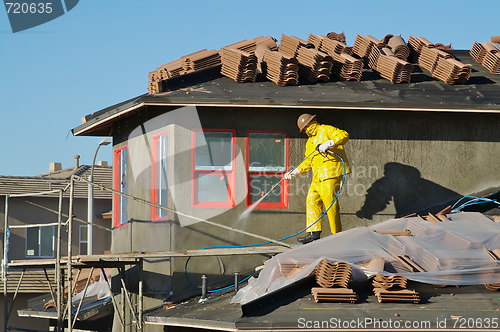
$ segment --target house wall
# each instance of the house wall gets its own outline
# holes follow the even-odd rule
[[[347,178],[340,199],[342,226],[344,230],[360,226],[370,226],[387,219],[406,215],[413,212],[421,213],[436,212],[455,201],[463,195],[498,192],[500,185],[498,154],[500,150],[500,137],[498,133],[499,114],[391,111],[294,109],[290,108],[198,107],[200,125],[205,129],[236,129],[237,167],[244,166],[245,154],[245,137],[248,130],[287,131],[289,139],[289,166],[296,166],[303,160],[306,136],[298,132],[296,120],[301,113],[308,112],[317,115],[320,123],[330,124],[345,130],[350,134],[350,140],[345,146],[352,172]],[[176,185],[171,193],[175,196],[175,203],[171,198],[169,205],[185,213],[206,217],[218,223],[275,239],[287,236],[305,227],[305,197],[312,178],[311,171],[290,181],[288,207],[284,209],[254,210],[247,219],[239,219],[246,209],[245,202],[240,200],[245,194],[245,177],[243,172],[236,177],[236,207],[231,209],[196,209],[191,206],[191,187],[188,181],[191,176],[190,132],[184,126],[154,120],[172,109],[165,107],[149,107],[116,123],[113,130],[115,148],[125,145],[147,147],[130,153],[131,162],[135,163],[129,173],[129,194],[151,200],[151,188],[146,185],[151,177],[147,144],[153,134],[167,129],[174,139],[169,139],[169,149],[174,149],[175,161],[169,161],[169,168],[175,176]],[[202,223],[181,227],[177,215],[172,215],[169,221],[151,223],[151,207],[129,200],[129,218],[133,221],[113,231],[113,252],[199,249],[209,246],[258,243],[263,241]],[[197,293],[189,285],[184,275],[186,259],[167,259],[160,263],[145,263],[145,292],[159,299],[175,289],[173,300]],[[209,284],[231,280],[235,270],[247,275],[268,256],[250,256],[190,259],[187,275],[198,288],[201,274],[209,275]],[[323,223],[323,237],[331,234],[326,219]],[[297,243],[294,235],[287,243]]]
[[[27,203],[21,200],[25,200],[58,212],[58,198],[22,197],[19,200],[13,197],[9,199],[9,208],[8,212],[9,220],[9,225],[41,224],[58,222],[58,214],[54,213]],[[26,228],[20,228],[18,229],[11,229],[11,233],[9,241],[9,260],[20,260],[34,258],[26,256]],[[101,254],[106,250],[111,249],[111,232],[95,227],[94,230],[94,254]],[[76,218],[87,220],[87,199],[74,199],[73,214]],[[111,200],[94,199],[94,211],[97,216],[111,210]],[[73,242],[72,251],[74,255],[79,255],[79,226],[84,224],[74,220],[72,231]],[[61,236],[61,249],[62,255],[67,255],[67,227],[63,226]],[[110,228],[110,221],[99,217],[95,216],[94,222],[99,225]],[[63,214],[68,215],[69,205],[69,199],[65,198],[63,201]],[[57,225],[54,228],[54,258],[56,251]],[[2,221],[2,229],[5,218],[5,209],[0,209],[0,217]],[[1,207],[5,207],[5,195],[0,198]],[[67,218],[63,216],[62,223],[66,222]]]

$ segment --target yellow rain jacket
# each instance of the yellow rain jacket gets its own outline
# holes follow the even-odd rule
[[[349,134],[345,131],[329,125],[321,125],[314,121],[307,126],[306,131],[312,136],[307,140],[305,155],[311,154],[302,164],[298,166],[300,173],[305,173],[312,169],[314,176],[307,197],[306,203],[307,209],[307,226],[311,225],[321,216],[323,209],[323,204],[327,209],[335,197],[341,183],[344,171],[344,167],[341,160],[334,155],[326,154],[324,155],[319,152],[312,153],[316,148],[318,144],[322,144],[330,140],[334,141],[335,147],[329,149],[341,157],[344,161],[346,174],[350,173],[348,162],[343,146],[349,140]],[[339,211],[338,198],[327,213],[329,219],[332,235],[341,231],[341,225]],[[320,220],[306,230],[310,232],[322,231],[322,220]]]

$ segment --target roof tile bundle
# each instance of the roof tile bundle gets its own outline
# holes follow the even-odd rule
[[[297,37],[293,36],[288,36],[283,34],[280,42],[279,51],[289,56],[291,56],[296,57],[298,54],[299,48],[314,48],[313,44]]]
[[[474,43],[469,53],[473,59],[475,61],[478,63],[482,63],[482,61],[487,52],[485,48],[485,44],[490,44],[488,43],[484,43],[480,44],[476,41],[474,41]]]
[[[413,70],[413,66],[409,63],[400,59],[395,56],[391,55],[386,55],[381,52],[376,61],[376,65],[375,70],[380,73],[381,77],[388,79],[391,83],[395,83],[410,82],[411,74]]]
[[[184,74],[207,68],[219,65],[221,64],[220,56],[218,52],[214,50],[207,50],[206,49],[184,56],[181,58],[160,66],[154,71],[149,73],[149,83],[148,90],[150,94],[161,92],[159,88],[158,82],[165,80]]]
[[[392,302],[415,303],[415,304],[420,302],[419,294],[415,291],[410,289],[392,290],[386,290],[382,288],[374,288],[374,292],[377,297],[379,303]]]
[[[390,38],[387,44],[391,49],[394,54],[399,58],[404,61],[408,61],[407,60],[410,54],[410,50],[401,36],[392,36],[394,37]]]
[[[293,85],[297,85],[299,77],[298,70],[298,63],[297,59],[280,52],[271,51],[269,47],[265,45],[262,45],[257,48],[256,54],[259,60],[260,68],[261,72],[266,76],[266,78],[280,86]]]
[[[408,42],[408,46],[410,50],[410,55],[408,61],[414,63],[418,62],[421,52],[423,47],[434,47],[434,45],[426,39],[422,37],[415,38],[415,37],[410,34],[409,37]]]
[[[182,62],[183,74],[187,73],[192,72],[210,67],[219,65],[221,64],[221,60],[220,56],[218,52],[214,50],[209,51],[205,49],[206,50],[199,51],[186,56],[181,57]]]
[[[221,74],[230,78],[239,83],[250,82],[255,82],[256,78],[257,58],[254,54],[250,53],[234,48],[225,47],[220,50],[222,62]]]
[[[406,288],[407,280],[406,278],[400,275],[384,276],[381,274],[377,274],[374,278],[372,282],[372,285],[376,288],[380,288],[388,290],[389,289],[398,288],[402,288],[402,289]]]
[[[267,36],[265,37],[261,36],[256,38],[248,40],[243,40],[239,42],[229,45],[226,46],[226,48],[233,48],[250,53],[251,53],[255,52],[258,46],[263,45],[267,45],[270,49],[274,51],[277,50],[276,39],[272,38],[274,37]]]
[[[482,62],[482,66],[489,70],[492,74],[500,75],[500,52],[487,52]]]
[[[436,66],[439,58],[452,59],[453,57],[452,55],[446,52],[437,49],[433,47],[422,47],[420,55],[418,61],[420,67],[425,69],[432,73]]]
[[[331,32],[326,35],[327,38],[338,41],[344,43],[346,43],[346,40],[344,32],[342,32],[339,34],[338,34],[334,32]]]
[[[377,47],[381,48],[386,46],[385,44],[373,37],[369,35],[361,36],[358,33],[354,43],[353,50],[354,54],[355,54],[362,58],[368,58],[371,52],[373,47]]]
[[[352,268],[349,263],[343,262],[336,262],[330,263],[327,259],[322,259],[316,268],[316,281],[322,288],[341,287],[346,288],[351,275]]]
[[[325,53],[317,50],[303,47],[299,47],[296,58],[298,62],[299,70],[299,75],[304,77],[310,82],[325,81],[329,81],[332,67],[333,61],[332,57]]]
[[[315,302],[339,302],[356,303],[357,299],[357,295],[352,289],[344,288],[328,288],[314,287],[310,290],[313,295]]]
[[[447,59],[439,57],[437,64],[435,68],[432,72],[432,76],[443,81],[447,84],[463,84],[469,80],[471,74],[472,68],[469,64],[464,64],[454,59]]]
[[[331,54],[333,61],[332,69],[331,71],[342,80],[348,81],[351,80],[355,80],[360,81],[362,77],[363,62],[346,53],[338,54],[334,53]]]
[[[326,53],[330,55],[333,53],[341,54],[342,53],[346,53],[351,55],[353,54],[352,47],[347,46],[344,42],[341,42],[336,40],[330,39],[324,36],[320,35],[315,35],[310,33],[307,41],[313,44],[316,49]]]

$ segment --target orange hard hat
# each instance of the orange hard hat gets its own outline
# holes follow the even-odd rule
[[[305,113],[300,116],[297,121],[298,129],[299,127],[300,132],[303,132],[305,128],[312,120],[316,118],[316,115],[313,115]]]

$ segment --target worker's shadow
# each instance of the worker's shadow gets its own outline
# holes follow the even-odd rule
[[[426,214],[430,212],[435,214],[447,206],[454,203],[463,196],[453,191],[421,177],[420,171],[415,167],[394,162],[391,162],[384,165],[384,177],[377,179],[366,192],[365,201],[361,209],[355,213],[359,218],[372,219],[373,215],[383,210],[388,206],[390,201],[393,200],[396,211],[395,217],[402,217],[411,213]]]

